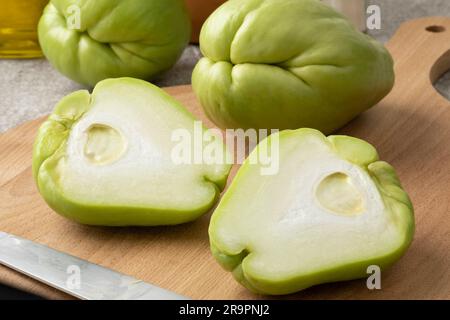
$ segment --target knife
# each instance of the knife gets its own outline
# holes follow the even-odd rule
[[[126,275],[56,250],[29,240],[24,239],[4,232],[0,232],[0,264],[17,271],[75,297],[85,300],[184,300],[188,298],[177,294]]]

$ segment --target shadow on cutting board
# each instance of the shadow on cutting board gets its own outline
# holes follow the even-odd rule
[[[0,284],[0,300],[44,300],[43,298],[15,289],[9,287],[4,285]]]

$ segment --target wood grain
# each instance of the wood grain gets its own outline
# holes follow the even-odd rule
[[[369,291],[365,286],[365,280],[323,285],[283,298],[300,299],[450,299],[450,103],[436,92],[431,83],[450,68],[450,19],[435,17],[411,21],[402,26],[387,46],[395,59],[397,79],[394,91],[376,107],[362,115],[340,131],[369,141],[377,147],[382,158],[395,166],[415,206],[417,228],[414,242],[405,256],[394,266],[383,274],[382,291]],[[39,196],[31,177],[31,151],[36,129],[43,119],[38,119],[11,130],[0,136],[0,230],[24,237],[133,276],[196,299],[243,299],[264,298],[252,294],[232,280],[231,275],[221,269],[209,253],[207,233],[209,214],[192,223],[175,227],[141,228],[106,228],[82,226],[67,220],[52,212]],[[68,298],[68,296],[0,266],[0,281],[51,298]],[[168,92],[184,103],[191,112],[211,126],[211,122],[206,120],[189,86],[167,88]],[[425,30],[430,26],[443,26],[446,30],[438,33]]]

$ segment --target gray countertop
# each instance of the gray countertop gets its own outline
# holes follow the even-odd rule
[[[49,113],[61,98],[71,92],[84,87],[66,78],[53,69],[45,59],[32,59],[30,60],[0,60],[0,133],[21,123]],[[380,5],[382,12],[382,29],[370,34],[380,41],[384,42],[388,40],[403,21],[419,17],[438,15],[443,16],[450,16],[450,6],[447,0],[371,0],[370,3]],[[160,86],[170,86],[190,83],[191,72],[200,56],[197,46],[188,46],[174,68],[153,82]],[[450,73],[447,73],[436,85],[437,89],[445,96],[450,98]]]

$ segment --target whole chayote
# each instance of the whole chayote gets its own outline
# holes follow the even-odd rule
[[[359,114],[376,104],[392,89],[394,81],[393,60],[384,46],[357,30],[347,19],[330,7],[316,0],[230,0],[217,9],[204,24],[200,38],[201,50],[204,56],[195,67],[192,80],[194,89],[208,117],[221,127],[245,128],[290,129],[305,127],[316,128],[327,134],[343,126]]]
[[[189,17],[183,0],[51,0],[44,12],[38,26],[39,40],[43,51],[45,55],[55,68],[68,77],[82,84],[93,86],[102,79],[126,76],[149,80],[161,72],[168,69],[176,62],[189,40],[191,27]]]

